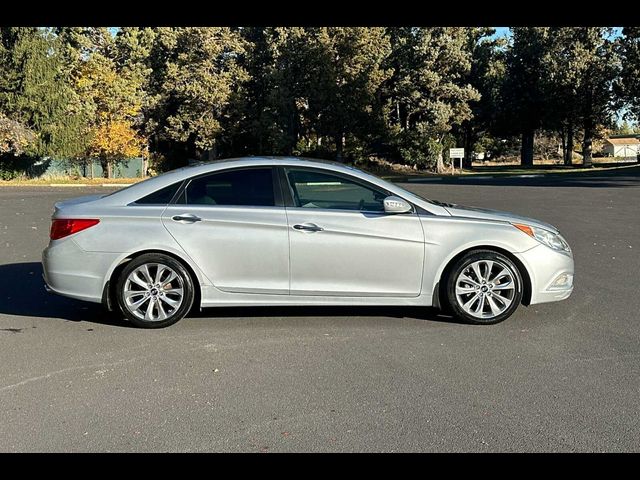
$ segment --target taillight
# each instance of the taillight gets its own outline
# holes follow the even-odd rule
[[[81,231],[100,223],[98,219],[54,219],[51,226],[50,235],[50,240],[56,240]]]

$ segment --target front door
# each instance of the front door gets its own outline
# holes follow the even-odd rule
[[[290,291],[292,295],[379,296],[419,296],[421,289],[424,255],[424,236],[421,223],[416,213],[388,214],[384,213],[383,200],[389,193],[351,177],[317,169],[286,167],[285,173],[295,206],[287,208],[290,243],[291,282]]]

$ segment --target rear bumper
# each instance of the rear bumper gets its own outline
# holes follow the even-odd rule
[[[569,297],[573,290],[574,264],[573,257],[553,250],[544,245],[540,245],[524,252],[515,254],[528,270],[532,287],[530,304],[535,304],[551,302],[563,300]],[[564,285],[558,285],[557,280],[564,276],[570,276],[571,281]]]
[[[96,303],[101,303],[106,273],[117,259],[119,254],[115,253],[93,252],[86,252],[71,238],[49,242],[49,246],[42,253],[43,277],[46,290],[63,296]]]

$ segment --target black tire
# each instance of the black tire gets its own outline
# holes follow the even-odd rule
[[[171,257],[163,254],[152,253],[141,255],[128,263],[122,271],[117,282],[115,295],[117,303],[123,315],[137,327],[146,328],[163,328],[171,325],[177,322],[188,314],[193,306],[195,295],[195,289],[191,276],[182,263]],[[166,319],[162,320],[147,320],[140,318],[130,311],[125,302],[124,293],[127,279],[132,272],[144,264],[156,264],[163,265],[172,269],[179,278],[170,283],[170,287],[175,282],[182,286],[183,293],[182,302],[179,307],[169,313]]]
[[[522,276],[517,266],[506,256],[500,253],[490,250],[474,250],[467,253],[452,266],[446,279],[446,297],[447,305],[455,317],[471,324],[480,324],[484,325],[500,323],[512,315],[521,303],[523,294],[523,283]],[[490,316],[483,318],[468,313],[461,305],[456,294],[456,281],[461,273],[478,261],[487,261],[500,262],[509,272],[513,280],[513,296],[509,305],[504,311],[494,316]],[[474,293],[463,294],[465,300],[473,297]],[[481,309],[481,314],[486,315],[491,315],[491,312],[485,312]],[[491,310],[488,303],[484,310]],[[495,305],[495,291],[492,298]],[[478,307],[480,303],[473,303],[476,307]],[[493,267],[497,268],[497,264]]]

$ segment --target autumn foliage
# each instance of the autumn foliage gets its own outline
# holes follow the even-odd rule
[[[90,134],[91,138],[89,150],[89,155],[112,160],[118,160],[141,156],[145,145],[144,140],[133,127],[131,123],[125,120],[116,120],[103,123],[93,128]]]
[[[571,162],[576,146],[588,166],[594,139],[616,126],[616,116],[623,114],[633,121],[640,120],[640,29],[633,27],[616,30],[608,27],[513,27],[508,38],[499,36],[490,27],[397,27],[0,27],[0,163],[0,169],[21,154],[33,159],[56,158],[74,163],[99,158],[108,176],[114,164],[131,157],[148,154],[156,170],[184,165],[190,161],[249,155],[295,155],[333,159],[355,163],[377,158],[421,168],[443,170],[448,163],[447,148],[464,146],[469,166],[473,151],[499,156],[520,155],[523,164],[531,164],[542,137],[562,146],[565,161]]]

